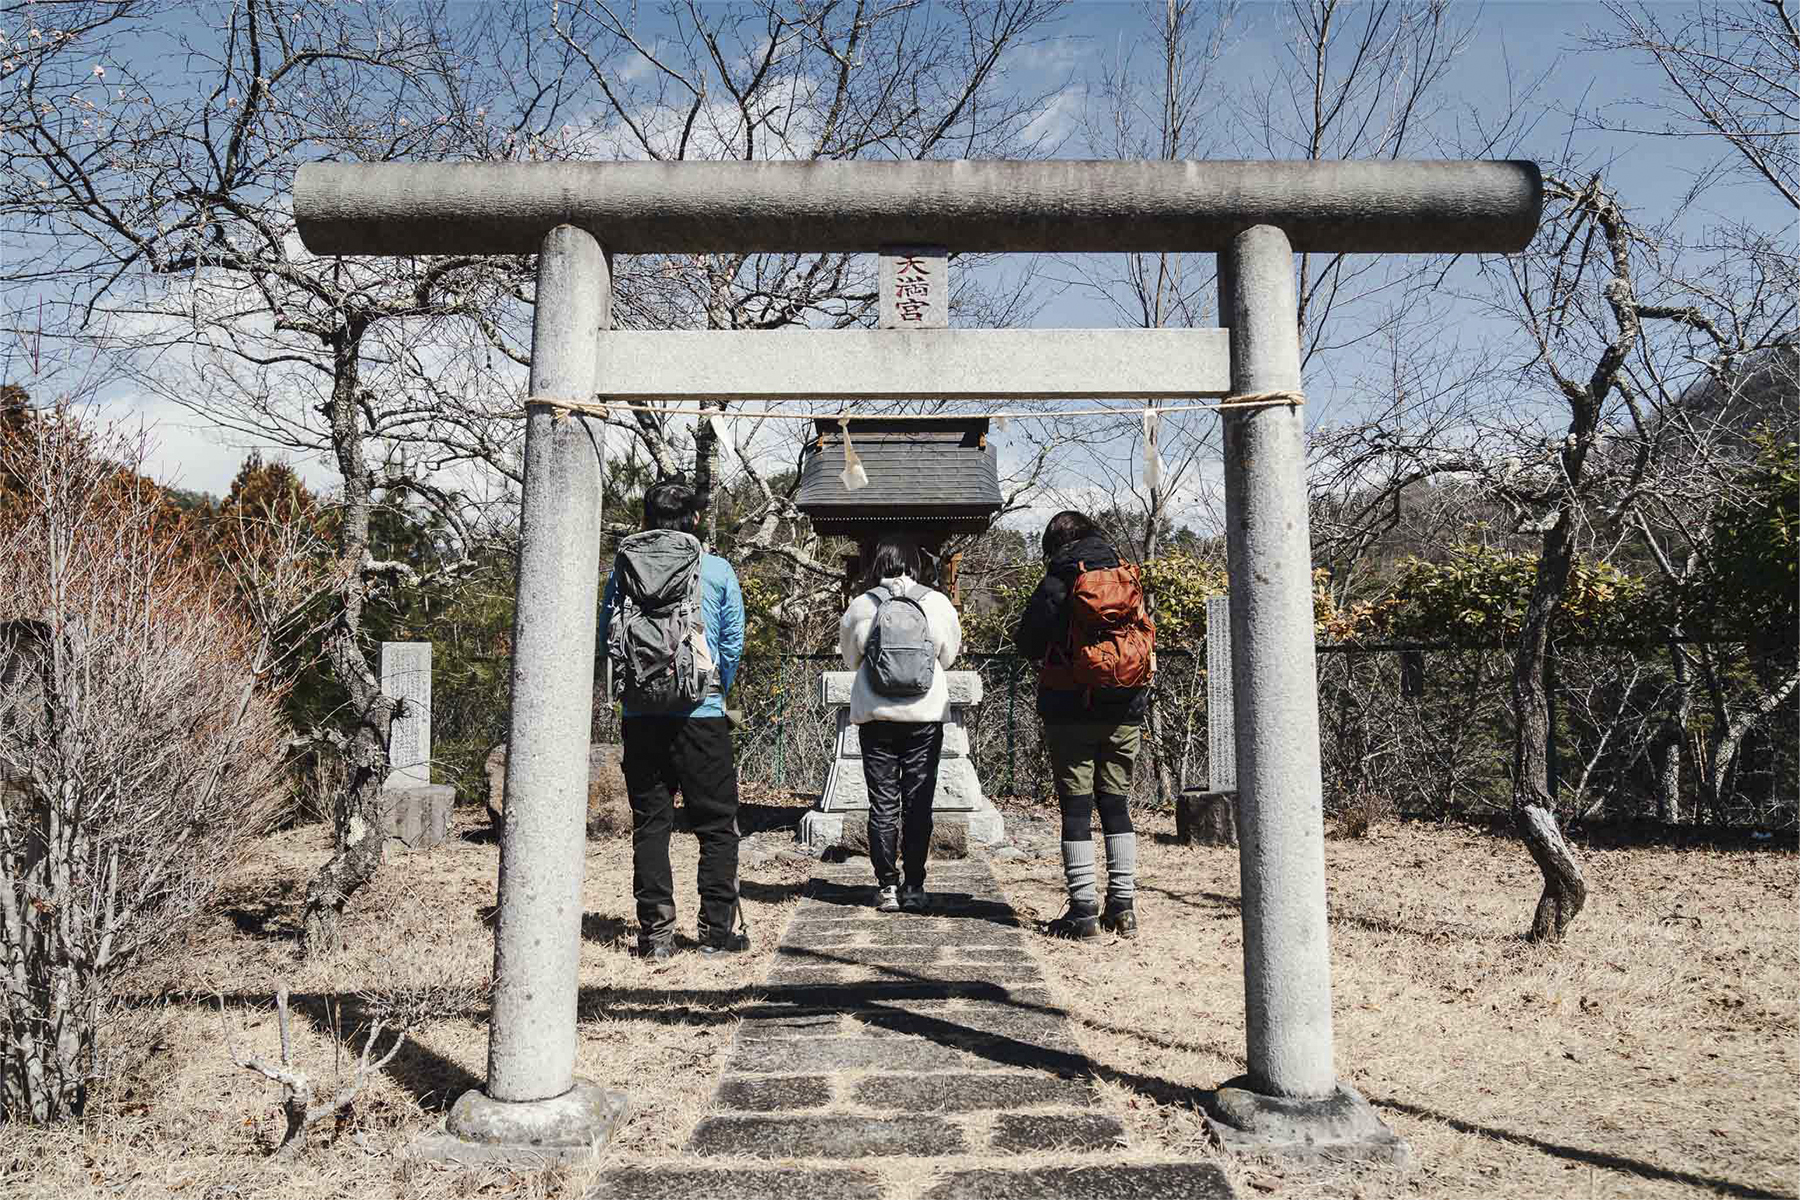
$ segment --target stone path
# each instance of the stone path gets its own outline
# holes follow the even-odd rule
[[[612,1200],[1149,1200],[1210,1200],[1232,1195],[1223,1174],[1212,1164],[1120,1162],[1126,1131],[1100,1104],[1066,1013],[1053,1002],[1017,918],[983,859],[934,864],[928,884],[934,905],[928,914],[877,914],[870,908],[868,864],[822,865],[779,946],[764,1000],[747,1009],[721,1083],[681,1162],[609,1172],[595,1195]]]

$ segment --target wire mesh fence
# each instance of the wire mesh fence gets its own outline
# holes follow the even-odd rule
[[[837,655],[816,654],[748,657],[740,666],[731,697],[731,708],[742,717],[733,736],[740,781],[800,792],[820,790],[831,761],[835,716],[821,701],[820,681],[825,672],[843,669]],[[987,793],[993,796],[1046,796],[1051,788],[1049,762],[1036,709],[1036,665],[1017,655],[973,652],[958,659],[957,669],[977,671],[982,680],[983,700],[965,713],[972,761]],[[1205,710],[1193,698],[1204,695],[1203,661],[1195,655],[1179,652],[1159,655],[1153,698],[1164,734],[1160,750],[1179,766],[1177,777],[1203,778],[1206,768]],[[1157,795],[1152,762],[1140,768],[1133,799],[1148,803]],[[595,740],[612,740],[618,736],[617,717],[610,709],[596,712]]]
[[[1359,811],[1441,817],[1503,814],[1510,805],[1512,722],[1509,694],[1511,652],[1505,648],[1321,647],[1318,659],[1322,774],[1328,815]],[[1681,723],[1669,670],[1637,647],[1582,646],[1559,650],[1554,695],[1558,809],[1565,820],[1648,819],[1727,826],[1794,828],[1800,751],[1792,735],[1797,715],[1793,697],[1745,739],[1729,772],[1717,769],[1705,723]],[[830,761],[834,716],[820,701],[820,676],[841,666],[836,655],[751,656],[742,663],[730,702],[741,718],[734,736],[741,782],[805,794],[822,788]],[[966,653],[957,666],[981,674],[984,699],[966,713],[973,763],[989,796],[1048,797],[1053,791],[1042,723],[1036,715],[1036,666],[1015,654]],[[1132,792],[1134,804],[1152,805],[1169,799],[1163,787],[1203,786],[1210,775],[1205,655],[1160,650],[1146,737]],[[439,779],[477,796],[486,750],[506,737],[503,670],[481,691],[439,685],[433,692],[434,756]],[[593,740],[618,741],[617,710],[596,698]]]

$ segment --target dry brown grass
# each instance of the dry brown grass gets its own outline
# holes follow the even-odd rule
[[[1339,1075],[1365,1094],[1412,1148],[1419,1166],[1404,1178],[1386,1170],[1302,1171],[1269,1163],[1242,1164],[1233,1173],[1249,1194],[1286,1196],[1633,1197],[1792,1195],[1799,1163],[1796,1102],[1796,858],[1788,853],[1649,849],[1591,851],[1585,858],[1594,893],[1565,945],[1536,947],[1520,939],[1538,892],[1537,873],[1517,842],[1467,830],[1385,825],[1366,838],[1327,843]],[[1194,1096],[1243,1070],[1241,949],[1236,851],[1176,846],[1145,836],[1140,851],[1142,934],[1133,942],[1039,945],[1038,952],[1136,1145],[1192,1155],[1205,1145]],[[1047,917],[1062,906],[1061,868],[1053,862],[996,863],[1014,905]]]
[[[1243,1196],[1606,1197],[1790,1194],[1796,1165],[1795,860],[1792,854],[1641,850],[1589,854],[1595,897],[1564,947],[1532,947],[1516,938],[1537,891],[1530,862],[1513,843],[1459,830],[1382,826],[1368,839],[1330,843],[1339,1069],[1411,1144],[1420,1165],[1409,1177],[1376,1170],[1303,1171],[1268,1163],[1224,1163]],[[333,1021],[354,1036],[357,991],[426,972],[478,982],[491,970],[491,937],[482,917],[492,898],[497,849],[461,840],[426,854],[396,855],[349,918],[350,952],[323,964],[293,958],[291,918],[304,881],[325,854],[323,831],[313,826],[268,838],[232,883],[233,909],[196,940],[132,1015],[139,1053],[81,1124],[58,1130],[0,1128],[0,1196],[279,1200],[578,1197],[607,1165],[676,1156],[716,1084],[739,1004],[765,970],[808,865],[781,858],[745,873],[745,905],[756,945],[752,954],[712,960],[688,953],[657,967],[628,956],[629,864],[625,842],[590,843],[580,1073],[631,1093],[635,1111],[605,1156],[581,1167],[519,1174],[411,1164],[389,1153],[430,1127],[454,1097],[484,1074],[486,1031],[482,1012],[429,1025],[337,1126],[289,1161],[266,1159],[281,1129],[276,1087],[230,1064],[208,991],[223,989],[240,1051],[274,1054],[273,989],[285,977],[298,999],[296,1058],[325,1085],[333,1075]],[[1241,970],[1234,852],[1163,845],[1146,836],[1142,850],[1144,935],[1132,943],[1032,943],[1131,1135],[1124,1158],[1147,1161],[1210,1155],[1194,1094],[1242,1070]],[[996,864],[1015,904],[1046,916],[1061,908],[1059,867],[1040,861]],[[676,837],[677,885],[691,888],[695,843]],[[933,1179],[962,1160],[917,1167]]]
[[[359,1049],[357,993],[422,975],[479,983],[492,972],[492,937],[484,919],[493,900],[498,847],[459,839],[425,854],[393,854],[369,891],[354,902],[346,926],[347,951],[326,963],[306,964],[294,958],[293,919],[306,880],[328,853],[328,833],[314,825],[268,838],[233,880],[231,910],[192,941],[181,961],[143,983],[147,999],[129,1016],[135,1056],[96,1099],[90,1119],[64,1129],[0,1128],[0,1197],[192,1197],[196,1200],[293,1200],[580,1196],[600,1165],[535,1172],[455,1170],[407,1162],[389,1153],[430,1128],[459,1093],[485,1076],[486,1026],[483,1010],[427,1026],[339,1122],[293,1159],[274,1162],[265,1157],[280,1135],[279,1088],[229,1061],[213,990],[222,991],[238,1050],[274,1058],[278,1048],[273,992],[284,977],[294,992],[296,1064],[328,1088],[338,1060],[347,1073],[356,1052],[334,1047],[334,1025]],[[744,874],[744,908],[755,946],[749,954],[711,958],[688,953],[654,966],[627,953],[631,917],[629,841],[589,842],[578,1073],[631,1094],[635,1107],[614,1145],[620,1153],[663,1156],[678,1149],[714,1087],[748,984],[761,976],[809,871],[806,864],[780,858]],[[672,853],[684,928],[692,929],[695,841],[677,834]],[[486,818],[460,814],[458,833],[480,828]]]

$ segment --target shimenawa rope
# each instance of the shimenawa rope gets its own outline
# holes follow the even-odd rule
[[[1129,408],[1091,407],[1042,412],[1010,410],[979,412],[945,412],[922,414],[868,413],[868,419],[893,420],[928,420],[955,417],[968,419],[1023,420],[1097,416],[1116,417],[1141,417],[1147,413],[1164,414],[1194,411],[1225,411],[1283,406],[1297,407],[1305,405],[1304,393],[1297,390],[1274,390],[1231,395],[1219,401]],[[814,421],[822,417],[834,419],[854,415],[846,412],[782,412],[769,409],[726,411],[693,407],[636,404],[620,402],[592,403],[534,394],[526,398],[524,407],[538,406],[556,409],[565,418],[569,413],[605,417],[615,410],[707,418],[764,419]]]

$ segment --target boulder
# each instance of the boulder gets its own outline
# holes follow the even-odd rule
[[[594,743],[589,746],[586,831],[589,837],[609,837],[628,836],[631,830],[631,818],[622,765],[623,746],[609,743]],[[487,807],[494,831],[498,835],[504,823],[507,744],[502,742],[491,750],[486,761],[485,771],[488,782]]]
[[[1238,845],[1236,826],[1236,792],[1191,788],[1183,791],[1177,800],[1176,813],[1177,841],[1182,844],[1222,846],[1234,847]]]

